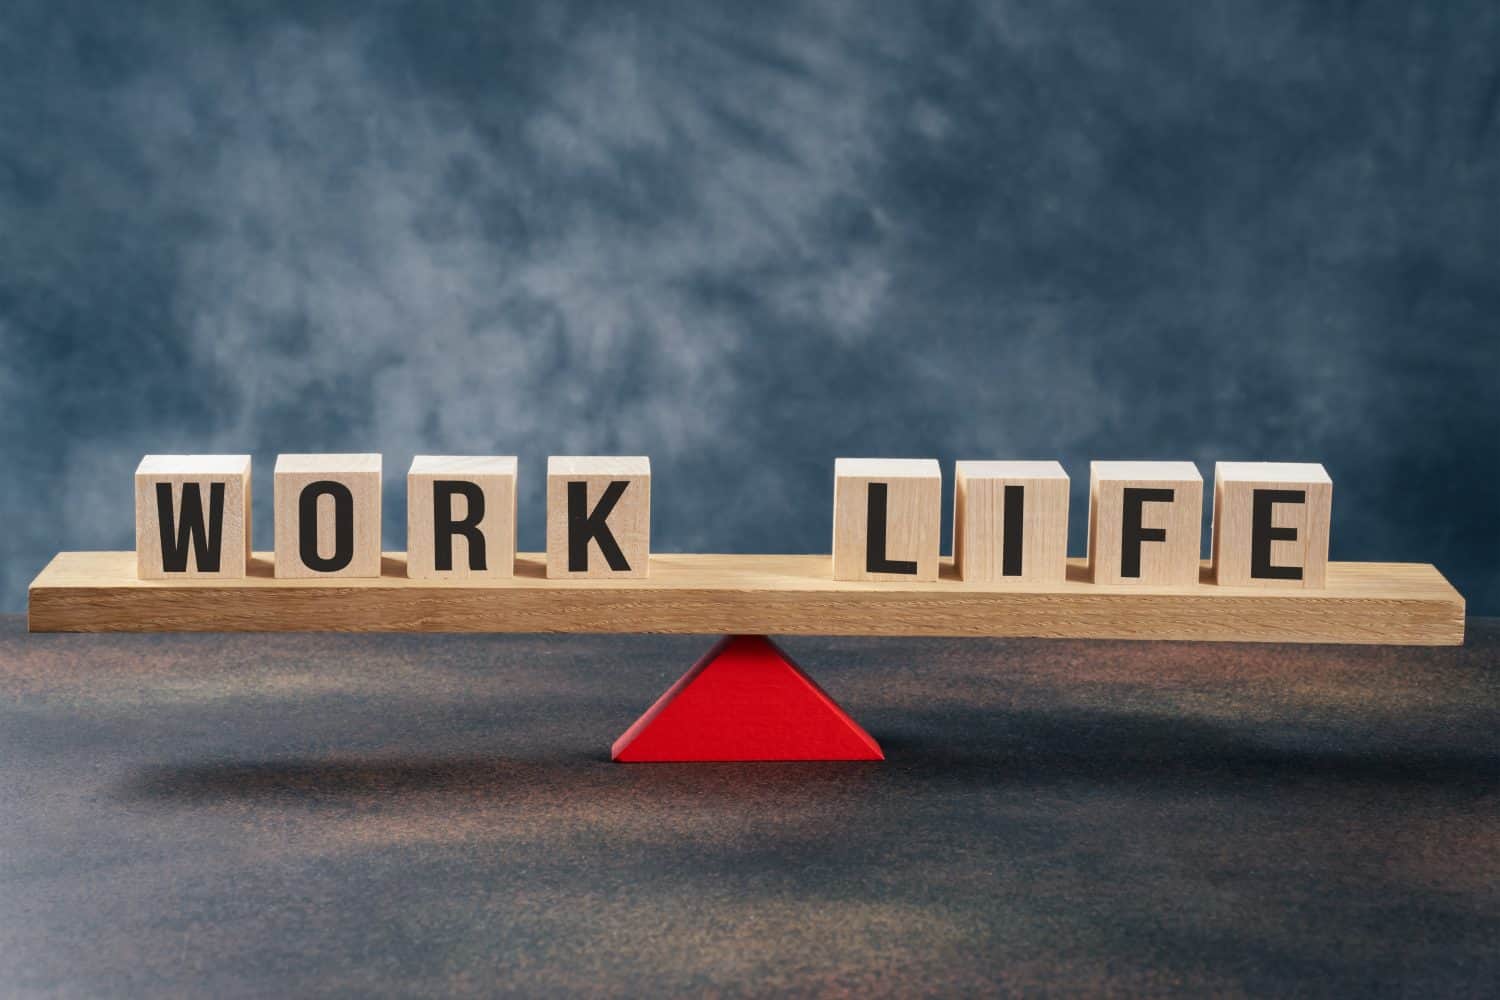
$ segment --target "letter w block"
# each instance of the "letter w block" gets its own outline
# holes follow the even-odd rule
[[[137,577],[152,580],[190,577],[245,578],[250,554],[251,459],[249,455],[147,455],[141,460],[135,475]]]

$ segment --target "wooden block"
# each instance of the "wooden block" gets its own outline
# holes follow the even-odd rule
[[[466,579],[473,577],[510,577],[514,574],[517,461],[515,456],[420,456],[415,457],[408,473],[408,518],[407,575],[412,578]]]
[[[940,541],[941,471],[935,459],[866,459],[838,458],[835,464],[833,535],[833,577],[837,580],[931,581],[937,579]]]
[[[621,457],[551,456],[548,460],[547,497],[547,576],[553,578],[646,578],[649,574],[650,538],[650,462],[646,456]]]
[[[959,578],[965,581],[1033,583],[1061,582],[1065,578],[1069,496],[1069,477],[1057,461],[960,461],[955,464],[955,495],[953,533],[954,562]]]
[[[1215,465],[1215,491],[1212,548],[1215,579],[1220,585],[1304,588],[1326,587],[1331,518],[1331,479],[1321,464],[1220,462]]]
[[[1186,586],[1198,583],[1201,545],[1202,476],[1192,462],[1130,462],[1098,461],[1091,463],[1089,561],[1093,583]]]
[[[166,579],[182,577],[244,578],[251,552],[251,457],[247,455],[146,455],[135,472],[136,551],[137,574],[140,579]]]
[[[274,476],[275,575],[282,578],[377,577],[381,574],[381,456],[377,454],[285,454],[278,456]]]

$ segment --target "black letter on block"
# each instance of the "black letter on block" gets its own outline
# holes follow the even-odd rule
[[[580,482],[568,482],[568,570],[574,572],[586,571],[588,567],[588,544],[591,539],[596,541],[611,571],[628,571],[630,567],[607,524],[607,518],[629,485],[628,481],[612,481],[591,513],[587,511],[587,483]]]
[[[435,570],[450,572],[453,568],[453,535],[462,534],[468,540],[469,570],[477,572],[486,571],[485,540],[478,527],[484,516],[484,504],[483,491],[477,483],[465,481],[435,480],[433,484],[434,538],[435,547],[434,560]],[[452,497],[463,494],[467,502],[467,511],[464,520],[455,521],[452,516]]]
[[[1278,504],[1305,504],[1306,493],[1301,490],[1253,489],[1251,561],[1250,577],[1260,579],[1302,580],[1303,568],[1294,566],[1273,566],[1270,561],[1272,540],[1296,541],[1298,535],[1297,528],[1273,528],[1273,505]]]
[[[1024,487],[1019,485],[1005,485],[1004,490],[1002,576],[1021,576],[1023,570]]]
[[[1175,488],[1136,488],[1126,487],[1123,491],[1123,509],[1121,576],[1125,578],[1140,578],[1141,543],[1145,541],[1166,541],[1165,529],[1157,528],[1147,529],[1142,527],[1142,510],[1144,502],[1172,502],[1175,497]]]
[[[916,561],[894,560],[886,558],[888,490],[888,484],[877,482],[867,485],[867,525],[866,572],[916,575],[918,569]]]
[[[321,572],[335,572],[348,566],[354,555],[354,507],[352,491],[342,483],[324,480],[310,483],[302,491],[299,498],[299,528],[300,558],[309,568]],[[335,553],[330,559],[321,558],[318,551],[318,528],[317,501],[321,495],[332,496],[335,507]]]
[[[206,534],[205,530],[200,483],[184,483],[182,487],[182,511],[174,529],[172,521],[172,488],[170,483],[156,483],[156,491],[163,571],[168,572],[187,572],[189,536],[197,558],[197,565],[200,572],[218,572],[221,564],[222,522],[226,484],[214,481],[210,486],[209,515]]]

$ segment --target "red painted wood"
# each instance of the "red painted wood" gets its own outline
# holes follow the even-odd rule
[[[880,746],[772,642],[763,636],[732,636],[721,639],[612,745],[614,761],[884,760]]]

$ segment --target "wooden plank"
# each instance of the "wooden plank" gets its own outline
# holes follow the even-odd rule
[[[1433,566],[1421,564],[1330,563],[1326,588],[1305,591],[1222,587],[1212,583],[1208,563],[1194,587],[1090,584],[1083,560],[1070,560],[1066,581],[1026,591],[1009,584],[964,583],[946,559],[937,582],[835,582],[828,555],[653,554],[648,578],[592,580],[546,578],[543,554],[519,554],[514,577],[476,581],[414,580],[407,578],[404,553],[387,553],[380,578],[277,579],[269,554],[257,553],[244,580],[138,580],[132,552],[69,552],[58,555],[30,586],[31,631],[316,631],[701,633],[982,636],[1370,643],[1429,645],[1461,644],[1464,630],[1464,600]]]

